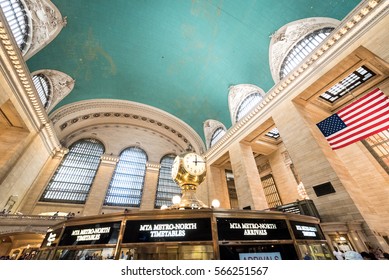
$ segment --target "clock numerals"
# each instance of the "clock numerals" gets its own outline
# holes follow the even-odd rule
[[[196,176],[202,174],[205,170],[205,162],[202,157],[194,153],[190,153],[185,156],[184,161],[186,170],[191,173],[191,174]]]

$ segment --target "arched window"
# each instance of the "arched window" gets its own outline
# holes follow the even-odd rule
[[[30,28],[28,24],[28,17],[25,8],[23,4],[20,0],[0,0],[0,5],[6,18],[15,40],[18,46],[22,52],[26,49],[28,37],[29,36]]]
[[[301,40],[289,51],[284,60],[281,66],[280,71],[280,79],[283,79],[285,77],[298,65],[323,41],[334,29],[333,27],[327,27],[315,31],[311,33],[306,36]]]
[[[41,74],[37,74],[32,77],[33,82],[35,86],[41,101],[45,109],[48,107],[49,99],[51,91],[50,84],[48,79],[45,75]]]
[[[181,196],[181,191],[180,187],[176,184],[172,178],[171,173],[172,165],[174,160],[176,156],[171,154],[163,157],[160,164],[160,168],[156,195],[155,202],[155,208],[159,208],[163,205],[170,206],[172,203],[172,197],[176,195]]]
[[[261,94],[257,92],[256,92],[249,95],[242,101],[237,110],[236,117],[236,122],[237,122],[254,108],[263,98]]]
[[[223,136],[226,132],[224,128],[220,127],[218,127],[213,133],[211,137],[210,143],[210,147],[212,147],[219,139],[223,137]]]
[[[146,171],[147,155],[141,148],[135,147],[131,147],[124,150],[120,155],[119,161],[116,167],[107,192],[105,199],[104,205],[130,207],[139,207],[141,203],[145,175]]]
[[[70,146],[69,151],[65,156],[52,178],[42,196],[40,201],[55,202],[78,203],[85,203],[99,165],[101,156],[104,152],[104,147],[101,143],[94,139],[83,139]]]

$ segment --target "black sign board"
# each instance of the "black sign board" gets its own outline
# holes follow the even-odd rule
[[[75,245],[98,244],[116,244],[118,239],[121,222],[110,222],[108,223],[102,223],[92,224],[73,226],[66,227],[64,231],[63,235],[58,246]]]
[[[286,224],[285,220],[254,219],[246,219],[224,218],[217,218],[217,225],[219,241],[226,240],[282,240],[291,239],[287,224]]]
[[[123,243],[153,242],[191,241],[207,241],[212,240],[211,222],[209,218],[202,218],[200,219],[185,219],[163,220],[137,220],[127,221],[123,238]]]
[[[324,240],[325,238],[318,224],[314,224],[301,222],[291,221],[291,226],[296,239],[307,239],[320,240]]]
[[[46,236],[41,245],[41,248],[54,247],[58,243],[59,239],[62,229],[63,228],[58,228],[60,229],[55,229],[57,230],[47,232]]]

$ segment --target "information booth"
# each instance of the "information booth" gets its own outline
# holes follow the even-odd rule
[[[37,255],[37,259],[74,260],[76,259],[89,260],[121,259],[126,260],[210,260],[214,259],[229,260],[289,260],[302,259],[307,255],[312,259],[334,259],[320,227],[319,220],[315,217],[272,211],[197,209],[195,210],[169,210],[133,211],[95,216],[70,218],[66,221],[58,224],[48,232]]]

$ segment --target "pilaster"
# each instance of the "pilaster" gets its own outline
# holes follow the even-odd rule
[[[96,174],[92,185],[82,214],[85,216],[94,215],[100,214],[103,205],[107,190],[118,161],[120,157],[111,155],[103,154],[101,157],[101,162]]]
[[[225,170],[221,168],[213,166],[208,166],[207,169],[207,181],[206,179],[207,184],[205,186],[201,186],[198,188],[202,189],[206,186],[208,193],[208,200],[207,204],[210,205],[213,199],[216,199],[220,201],[220,208],[231,209],[228,188],[226,180]],[[200,195],[197,196],[200,198]],[[202,201],[205,202],[205,200]]]
[[[158,180],[159,176],[160,164],[158,163],[154,163],[148,162],[146,166],[146,172],[143,191],[142,200],[140,208],[142,210],[150,210],[154,209],[156,191],[157,191]]]
[[[34,209],[47,185],[65,156],[68,152],[68,148],[61,148],[55,153],[53,157],[49,159],[43,167],[38,177],[29,191],[25,196],[20,206],[19,211],[25,214],[40,214],[38,213],[34,213]]]

